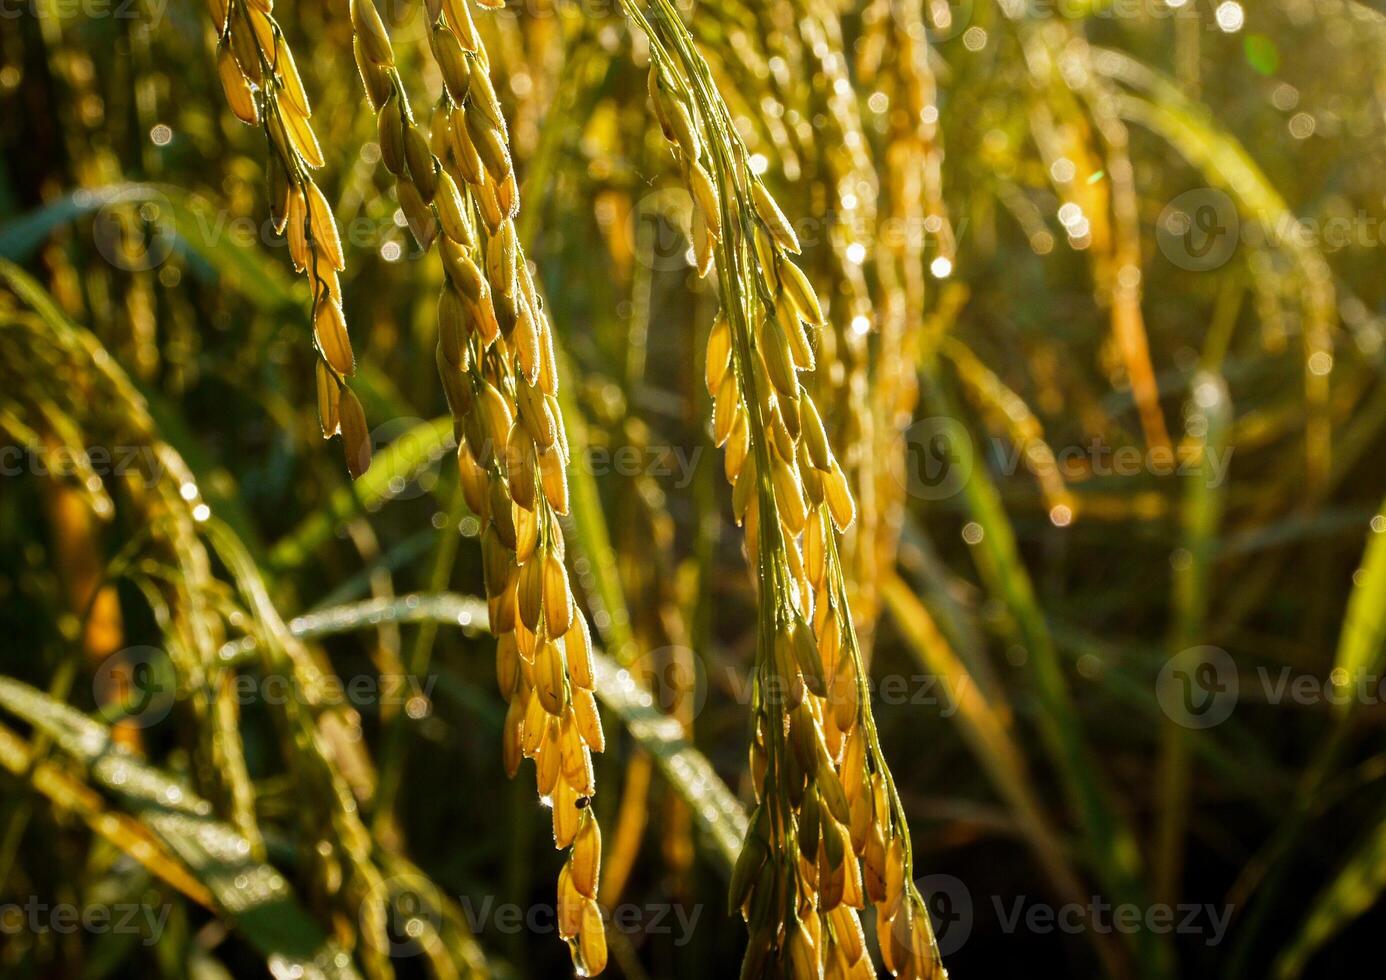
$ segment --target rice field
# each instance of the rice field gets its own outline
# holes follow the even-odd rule
[[[0,11],[0,976],[20,978],[264,977],[968,978],[1018,975],[1293,980],[1358,974],[1386,917],[1386,467],[1386,174],[1386,14],[1354,0],[210,0],[13,0]]]

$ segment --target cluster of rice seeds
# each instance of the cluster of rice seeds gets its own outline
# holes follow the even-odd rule
[[[523,757],[534,759],[540,796],[551,806],[555,846],[571,850],[558,878],[558,924],[579,972],[592,976],[604,970],[607,954],[601,911],[596,901],[601,853],[601,832],[589,802],[595,791],[591,754],[605,748],[595,697],[590,632],[574,601],[564,561],[564,540],[558,517],[568,512],[568,444],[557,398],[557,370],[550,326],[514,228],[519,199],[504,117],[490,78],[487,56],[464,0],[428,0],[432,49],[445,86],[426,133],[415,119],[394,62],[390,41],[372,0],[351,0],[357,61],[369,100],[378,115],[382,163],[396,177],[398,200],[421,249],[438,242],[446,275],[439,300],[437,365],[456,428],[461,482],[469,507],[483,520],[482,547],[490,621],[497,638],[497,676],[509,706],[504,728],[504,762],[513,777]]]
[[[830,0],[791,0],[805,51],[813,60],[802,75],[816,80],[807,90],[814,101],[800,111],[808,118],[826,117],[832,135],[815,143],[820,152],[819,177],[831,202],[829,208],[841,218],[831,224],[824,273],[838,302],[828,309],[834,328],[823,333],[819,355],[833,370],[819,373],[817,393],[824,404],[839,407],[825,421],[835,444],[844,448],[843,465],[858,505],[858,520],[842,542],[850,599],[859,635],[869,637],[879,609],[876,539],[880,522],[876,478],[881,462],[874,450],[877,428],[870,402],[870,339],[876,329],[876,310],[865,271],[876,263],[877,249],[868,232],[876,225],[877,179],[859,112],[858,94],[851,82],[839,20]],[[875,276],[881,292],[891,289],[890,280]]]
[[[263,127],[270,149],[267,166],[271,215],[276,234],[286,234],[293,266],[308,277],[312,293],[312,326],[317,353],[316,388],[320,424],[324,438],[341,433],[348,469],[354,479],[369,466],[371,451],[364,411],[346,382],[355,372],[355,361],[342,308],[338,273],[345,268],[342,247],[330,205],[309,172],[324,165],[323,154],[310,122],[311,106],[283,32],[271,15],[272,0],[207,0],[218,33],[217,64],[219,77],[231,111],[244,123]]]
[[[898,433],[912,418],[918,399],[916,371],[924,338],[919,326],[926,321],[925,233],[938,243],[939,256],[953,262],[954,240],[942,194],[941,173],[942,150],[937,127],[936,81],[929,61],[927,34],[920,9],[876,0],[863,12],[863,35],[857,68],[862,85],[887,94],[887,133],[882,155],[886,176],[879,215],[882,230],[875,266],[880,285],[878,348],[872,385],[873,413],[877,421],[875,488],[880,519],[875,542],[877,567],[893,567],[904,508],[905,490],[896,468],[902,464]]]
[[[853,523],[855,507],[845,475],[829,445],[818,410],[797,376],[817,365],[809,332],[826,324],[815,290],[790,256],[800,251],[794,231],[768,190],[752,177],[744,191],[730,177],[735,147],[707,148],[692,120],[696,107],[673,90],[689,90],[675,75],[667,86],[657,64],[652,70],[650,98],[715,245],[725,287],[728,267],[747,268],[744,294],[723,291],[724,310],[710,331],[705,380],[714,400],[714,431],[733,490],[733,514],[745,525],[748,558],[759,577],[762,602],[750,763],[758,803],[731,881],[730,904],[744,915],[751,933],[741,976],[758,977],[779,970],[796,978],[873,976],[856,910],[874,902],[887,944],[886,965],[900,977],[934,977],[942,971],[921,897],[909,879],[910,859],[907,826],[876,738],[837,548],[837,535]],[[723,178],[720,194],[707,178],[707,166]],[[723,239],[720,206],[728,206],[729,234]]]
[[[159,440],[142,398],[118,364],[84,331],[36,321],[31,332],[0,329],[0,385],[21,404],[35,407],[23,417],[41,417],[62,428],[66,445],[132,445],[153,454],[149,467],[131,468],[120,477],[121,500],[130,504],[129,522],[149,529],[149,539],[127,573],[157,611],[166,650],[180,690],[188,690],[189,723],[199,738],[192,757],[196,786],[249,841],[254,855],[264,854],[239,729],[232,674],[219,655],[226,633],[250,630],[259,639],[266,672],[293,672],[296,691],[317,689],[305,651],[294,641],[279,642],[288,631],[265,628],[254,602],[243,608],[246,588],[235,591],[213,574],[213,562],[203,538],[209,528],[193,515],[203,503],[192,472],[175,449]],[[299,813],[309,862],[308,888],[338,921],[343,945],[356,950],[370,978],[392,977],[385,923],[386,889],[372,856],[372,841],[337,764],[352,746],[333,741],[318,706],[284,698],[279,713],[294,749],[283,758],[304,801]],[[100,515],[114,515],[114,503],[102,489]],[[221,564],[235,571],[236,563],[220,553]]]

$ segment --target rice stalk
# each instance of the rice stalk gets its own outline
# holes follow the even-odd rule
[[[343,250],[331,207],[309,171],[324,166],[325,158],[310,121],[313,111],[287,40],[271,12],[272,0],[207,0],[217,37],[216,68],[230,109],[241,122],[262,127],[268,143],[267,172],[270,213],[275,233],[286,234],[293,266],[308,278],[312,295],[311,322],[318,359],[315,374],[320,427],[324,439],[340,433],[350,475],[358,478],[369,465],[371,448],[363,409],[346,381],[356,373],[356,363],[347,328],[338,273],[345,268]]]
[[[1104,49],[1096,51],[1091,63],[1095,72],[1138,90],[1140,96],[1116,90],[1116,111],[1121,117],[1151,129],[1202,172],[1213,186],[1227,189],[1246,218],[1259,222],[1277,247],[1287,253],[1294,271],[1293,285],[1298,287],[1303,318],[1301,350],[1304,386],[1306,489],[1311,496],[1321,494],[1332,468],[1331,421],[1327,408],[1332,387],[1332,354],[1338,320],[1336,291],[1332,273],[1320,249],[1293,235],[1281,236],[1279,230],[1297,222],[1284,199],[1237,140],[1208,123],[1206,111],[1185,97],[1170,80],[1121,52]],[[1269,277],[1257,276],[1258,291],[1279,285],[1261,281]],[[1322,370],[1325,357],[1331,370]]]
[[[358,976],[347,955],[320,931],[298,904],[291,888],[277,870],[253,857],[249,844],[230,827],[211,816],[211,805],[111,741],[110,730],[66,705],[53,701],[38,691],[10,678],[0,678],[0,706],[54,739],[64,752],[90,771],[89,779],[119,798],[164,851],[175,855],[196,879],[195,885],[147,852],[141,856],[200,901],[213,901],[271,961],[282,963],[285,970],[344,980],[353,980]],[[7,769],[22,756],[26,746],[0,725],[0,746]],[[47,792],[76,788],[46,767],[33,772],[47,775],[42,784]],[[88,813],[95,817],[93,793],[82,784],[76,791]],[[116,818],[110,818],[103,830],[113,834]]]
[[[1038,699],[1045,706],[1036,716],[1042,743],[1053,759],[1069,805],[1081,824],[1087,856],[1098,882],[1112,895],[1137,903],[1145,902],[1141,857],[1130,825],[1112,806],[1109,789],[1087,745],[1049,625],[1037,599],[1032,579],[1021,559],[1014,529],[987,469],[967,459],[954,462],[971,475],[964,483],[960,495],[970,517],[983,531],[974,552],[974,562],[987,589],[1004,602],[1012,614],[1016,640],[1027,653]],[[1130,940],[1136,948],[1137,966],[1145,976],[1161,975],[1169,952],[1158,938],[1140,934]],[[926,404],[939,416],[959,418],[957,405],[934,365],[926,365]],[[963,443],[956,448],[971,455],[971,444]]]
[[[1073,242],[1090,253],[1099,302],[1110,309],[1111,334],[1133,395],[1147,447],[1169,451],[1171,444],[1159,399],[1141,305],[1143,278],[1134,172],[1128,153],[1128,133],[1113,106],[1113,93],[1107,79],[1092,68],[1090,50],[1065,23],[1055,22],[1037,25],[1017,15],[1014,24],[1039,95],[1032,107],[1032,130],[1054,188],[1066,206],[1078,209],[1065,227]],[[1072,171],[1057,179],[1055,164],[1062,159],[1072,164]]]
[[[1182,547],[1188,561],[1175,565],[1172,599],[1175,615],[1169,638],[1170,657],[1205,641],[1214,561],[1225,501],[1219,482],[1212,477],[1208,460],[1227,451],[1232,411],[1226,383],[1211,364],[1192,379],[1184,450],[1195,452],[1198,463],[1189,476],[1181,509]],[[1190,732],[1171,719],[1162,731],[1162,755],[1159,766],[1162,804],[1157,835],[1154,890],[1157,901],[1176,901],[1184,863],[1185,834],[1189,808],[1190,758]]]
[[[874,306],[879,334],[870,381],[875,440],[869,454],[875,462],[873,491],[878,511],[874,566],[881,574],[894,567],[908,495],[899,469],[904,465],[899,433],[912,417],[920,399],[916,366],[941,332],[930,328],[931,320],[948,324],[955,309],[941,296],[934,316],[927,315],[928,287],[925,268],[930,265],[941,279],[952,275],[957,261],[955,236],[942,188],[943,146],[939,123],[938,83],[930,61],[931,51],[921,6],[873,0],[863,12],[863,38],[856,63],[861,85],[886,94],[887,131],[881,156],[883,194],[876,214],[874,268],[879,283]],[[937,243],[933,261],[928,260],[929,236]]]
[[[397,195],[415,240],[426,251],[437,240],[446,275],[438,307],[437,365],[454,421],[462,486],[468,506],[483,520],[482,545],[490,619],[497,641],[497,677],[510,707],[505,726],[503,755],[508,774],[514,776],[523,757],[534,759],[540,796],[552,809],[555,847],[569,852],[558,881],[559,935],[566,940],[578,971],[593,976],[603,970],[608,955],[597,897],[601,850],[600,830],[589,802],[595,791],[591,754],[605,748],[593,690],[590,635],[585,616],[575,603],[564,562],[564,537],[559,518],[570,510],[566,469],[569,451],[558,393],[558,370],[550,326],[514,225],[520,201],[505,117],[491,80],[489,58],[464,0],[433,0],[427,6],[431,49],[445,85],[425,135],[410,106],[387,31],[372,0],[352,0],[351,14],[358,68],[379,123],[381,162],[396,179]]]
[[[733,488],[733,514],[747,527],[746,552],[758,586],[760,611],[752,715],[751,767],[758,802],[733,878],[729,903],[745,916],[751,935],[741,974],[753,978],[772,968],[803,978],[823,975],[870,976],[872,969],[854,908],[875,904],[884,965],[894,974],[913,977],[940,976],[942,969],[924,902],[915,883],[907,822],[875,734],[861,653],[852,623],[837,537],[856,516],[846,476],[829,446],[820,415],[797,373],[816,366],[808,332],[827,323],[816,292],[790,256],[800,250],[795,233],[767,188],[751,174],[745,149],[702,56],[672,5],[658,0],[645,10],[628,0],[622,6],[651,44],[650,100],[696,205],[693,240],[701,274],[716,268],[722,311],[709,339],[707,382],[716,399],[713,425]]]
[[[320,669],[282,626],[257,567],[240,541],[209,513],[196,480],[182,458],[157,436],[154,424],[134,386],[94,338],[68,321],[37,284],[8,263],[0,263],[0,274],[22,300],[40,315],[44,332],[0,320],[0,345],[23,344],[24,356],[13,353],[0,360],[0,369],[16,399],[32,398],[38,416],[68,416],[70,426],[89,424],[93,433],[69,432],[70,445],[148,445],[154,461],[148,468],[126,474],[121,488],[151,539],[128,574],[150,606],[180,692],[196,724],[195,784],[249,845],[251,857],[263,857],[264,849],[241,741],[229,669],[219,656],[227,634],[248,629],[259,638],[264,673],[289,678],[298,692],[315,693]],[[274,717],[284,737],[285,761],[310,804],[299,809],[316,899],[359,925],[343,937],[372,977],[391,977],[385,928],[386,890],[372,854],[373,845],[342,771],[359,747],[359,733],[306,699],[284,698]],[[235,589],[213,575],[213,555],[229,572]]]

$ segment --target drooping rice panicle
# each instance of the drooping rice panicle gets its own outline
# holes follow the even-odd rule
[[[504,724],[504,762],[513,777],[523,757],[534,759],[540,796],[552,807],[554,845],[569,852],[558,879],[558,927],[580,972],[591,976],[604,970],[608,950],[597,897],[601,852],[601,832],[589,802],[595,791],[591,753],[604,750],[604,737],[594,698],[590,630],[569,583],[560,517],[568,512],[568,446],[557,394],[557,370],[550,325],[514,225],[520,201],[505,117],[491,81],[487,53],[464,0],[429,0],[430,45],[445,86],[425,131],[412,111],[385,26],[372,0],[351,0],[357,62],[369,101],[378,115],[382,163],[396,179],[398,199],[414,238],[425,251],[437,241],[446,276],[438,304],[437,365],[458,438],[458,463],[466,502],[483,523],[481,539],[490,622],[495,633],[498,683],[510,706]]]
[[[267,172],[270,211],[275,234],[285,234],[294,268],[307,276],[312,294],[311,323],[318,358],[315,373],[319,421],[324,438],[341,434],[348,470],[355,479],[370,465],[371,445],[361,404],[346,382],[355,372],[355,360],[344,315],[338,273],[345,268],[343,250],[331,206],[309,171],[324,166],[325,158],[310,121],[312,109],[288,43],[272,14],[272,0],[207,0],[218,38],[216,56],[218,74],[231,111],[244,123],[262,127],[268,142]]]
[[[876,736],[837,546],[837,535],[852,523],[856,511],[844,471],[830,447],[817,407],[798,375],[817,366],[811,334],[827,322],[816,291],[791,257],[800,250],[793,228],[768,190],[751,170],[744,145],[686,27],[667,0],[646,6],[625,0],[622,7],[651,40],[650,98],[695,203],[694,248],[702,274],[716,268],[722,310],[710,335],[705,379],[715,399],[714,436],[724,451],[735,517],[746,526],[746,551],[759,591],[760,617],[752,707],[751,767],[758,805],[731,883],[730,903],[745,916],[751,935],[741,975],[754,978],[773,970],[797,977],[872,975],[855,908],[875,904],[886,967],[901,977],[938,977],[943,971],[923,901],[913,881],[908,826]]]
[[[872,392],[876,506],[879,511],[875,541],[875,568],[894,567],[906,502],[906,484],[898,470],[902,464],[899,430],[911,420],[919,397],[916,366],[928,344],[937,343],[924,328],[928,295],[926,265],[941,278],[951,275],[956,260],[954,234],[942,191],[942,148],[936,80],[930,62],[930,46],[920,7],[875,0],[863,11],[864,36],[857,63],[859,84],[882,95],[885,134],[880,159],[883,171],[881,200],[878,208],[874,270],[879,281],[877,308],[877,350],[873,358]],[[933,260],[928,259],[929,241],[936,243]]]

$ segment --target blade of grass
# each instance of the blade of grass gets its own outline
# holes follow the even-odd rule
[[[1248,914],[1229,962],[1229,976],[1243,976],[1269,913],[1283,884],[1294,851],[1310,824],[1313,805],[1347,743],[1358,702],[1354,694],[1356,684],[1366,671],[1379,671],[1386,639],[1386,609],[1381,598],[1386,592],[1386,522],[1386,501],[1372,523],[1361,567],[1355,575],[1336,658],[1337,665],[1346,672],[1345,685],[1334,676],[1335,694],[1344,694],[1332,724],[1303,773],[1294,797],[1295,803],[1265,847],[1247,867],[1231,892],[1234,897],[1255,895],[1255,901]]]
[[[1298,220],[1282,196],[1238,140],[1216,126],[1208,109],[1188,99],[1173,81],[1131,57],[1109,49],[1094,52],[1093,65],[1099,73],[1144,92],[1148,98],[1121,93],[1117,99],[1117,114],[1160,135],[1214,185],[1226,189],[1238,202],[1244,216],[1259,223],[1270,240],[1290,255],[1300,274],[1305,317],[1302,329],[1306,418],[1306,480],[1311,494],[1320,490],[1331,472],[1331,421],[1329,414],[1330,379],[1328,373],[1316,373],[1310,366],[1315,354],[1330,354],[1337,316],[1333,274],[1319,249],[1284,230],[1300,227]]]
[[[1012,713],[1000,693],[990,699],[941,633],[927,609],[899,576],[892,573],[881,584],[881,596],[920,665],[941,681],[943,689],[954,693],[962,735],[1004,800],[1010,806],[1022,832],[1057,893],[1065,901],[1083,905],[1090,898],[1068,857],[1069,847],[1051,823],[1030,778],[1025,759],[1013,737]],[[1086,930],[1110,975],[1125,974],[1124,956],[1108,935],[1095,930]]]
[[[1275,961],[1272,974],[1278,980],[1294,980],[1301,975],[1313,954],[1345,927],[1373,906],[1386,888],[1386,813],[1382,813],[1375,826],[1351,853],[1334,879],[1311,903],[1305,921],[1296,935]]]
[[[51,762],[39,761],[33,743],[27,742],[5,726],[0,725],[0,764],[14,776],[27,779],[34,789],[62,810],[80,815],[89,828],[123,853],[131,856],[154,875],[193,901],[207,908],[213,908],[213,898],[207,888],[172,856],[144,825],[128,815],[110,810],[96,791]]]
[[[1220,376],[1204,370],[1195,377],[1192,387],[1193,397],[1185,418],[1202,422],[1201,435],[1190,427],[1184,449],[1197,453],[1198,464],[1186,475],[1182,513],[1182,548],[1187,560],[1174,566],[1173,593],[1174,620],[1168,647],[1172,658],[1203,640],[1211,586],[1211,572],[1224,505],[1225,484],[1216,479],[1212,461],[1226,453],[1232,416],[1227,387]],[[1184,859],[1184,841],[1189,810],[1190,742],[1193,732],[1168,716],[1162,727],[1162,745],[1159,766],[1162,805],[1158,822],[1154,893],[1157,901],[1172,903],[1177,900]]]
[[[226,824],[214,818],[210,804],[113,742],[108,728],[29,686],[0,676],[0,706],[52,738],[57,747],[85,767],[93,781],[121,802],[169,851],[176,855],[251,943],[268,958],[272,972],[298,971],[298,975],[318,975],[346,980],[358,976],[348,955],[333,943],[301,907],[284,877],[273,867],[250,859],[250,843]]]
[[[982,530],[982,538],[973,549],[974,559],[985,586],[1005,603],[1015,621],[1017,638],[1027,652],[1038,702],[1036,716],[1043,744],[1051,756],[1069,802],[1082,826],[1084,851],[1096,878],[1112,900],[1148,907],[1141,858],[1133,830],[1112,806],[1110,794],[1092,758],[1049,629],[1017,547],[1015,536],[996,487],[968,443],[952,447],[967,458],[953,461],[968,475],[961,488],[964,507]],[[1171,954],[1165,939],[1144,931],[1130,938],[1141,976],[1162,977],[1169,975]],[[962,417],[935,366],[925,366],[922,389],[933,415],[953,419]]]
[[[375,455],[367,471],[351,485],[339,488],[326,502],[271,548],[268,558],[271,568],[280,571],[300,566],[319,546],[331,539],[337,525],[363,508],[369,510],[377,509],[400,492],[425,468],[444,456],[454,444],[451,418],[440,418],[414,427]]]
[[[1334,700],[1339,717],[1346,718],[1361,701],[1353,693],[1366,678],[1379,676],[1386,662],[1386,576],[1386,500],[1370,523],[1371,531],[1361,565],[1354,577],[1354,587],[1350,596],[1331,677],[1339,697]]]
[[[653,756],[671,786],[687,803],[713,846],[713,853],[723,870],[729,873],[740,847],[747,821],[745,810],[702,753],[685,740],[680,722],[660,711],[651,693],[609,655],[594,650],[596,695],[621,721],[638,743]],[[374,627],[378,622],[452,624],[477,633],[488,628],[486,604],[481,600],[452,593],[413,594],[386,600],[369,600],[317,611],[294,618],[286,625],[297,638],[304,639]],[[254,640],[247,638],[233,643],[222,655],[231,664],[255,650]]]

